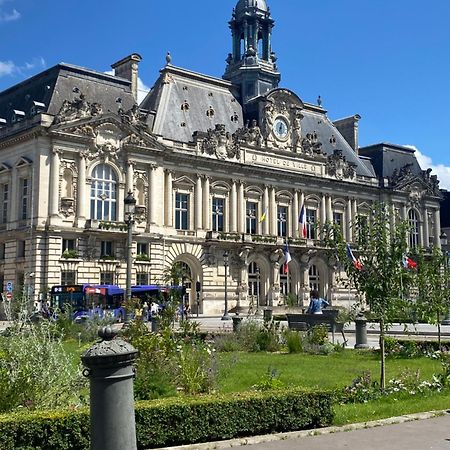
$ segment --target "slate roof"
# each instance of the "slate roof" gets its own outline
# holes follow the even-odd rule
[[[236,91],[232,84],[221,79],[207,76],[169,65],[160,71],[162,72],[155,85],[140,106],[144,109],[156,112],[154,121],[153,132],[166,138],[182,142],[191,142],[193,133],[197,131],[205,131],[215,128],[215,124],[225,124],[227,131],[233,133],[243,126],[243,117],[242,108],[237,99]],[[207,111],[214,110],[213,115],[208,116]],[[238,120],[234,121],[230,118],[236,115]]]
[[[35,102],[43,103],[39,111],[54,115],[58,113],[64,100],[71,100],[78,95],[73,88],[77,88],[85,96],[87,101],[91,103],[96,102],[101,104],[104,112],[116,112],[118,108],[116,98],[122,98],[122,108],[126,110],[131,108],[135,102],[131,92],[131,85],[130,81],[110,75],[77,66],[61,63],[22,82],[0,93],[0,117],[10,122],[13,110],[24,111],[28,118],[31,114],[31,109]]]
[[[443,201],[441,201],[441,208],[440,212],[441,226],[446,228],[450,227],[450,192],[441,190],[441,192],[443,195]],[[447,237],[450,238],[450,236]]]
[[[411,172],[416,175],[421,175],[422,170],[415,156],[415,150],[408,147],[387,143],[380,143],[360,148],[359,152],[361,156],[365,156],[370,158],[374,169],[377,176],[383,178],[392,176],[395,170],[399,171],[403,167],[407,164],[411,164]]]

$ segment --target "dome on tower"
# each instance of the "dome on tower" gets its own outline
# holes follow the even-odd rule
[[[266,1],[267,0],[239,0],[236,6],[235,11],[238,16],[242,14],[246,11],[247,8],[252,8],[256,7],[257,9],[261,11],[266,12],[268,11],[268,7]]]

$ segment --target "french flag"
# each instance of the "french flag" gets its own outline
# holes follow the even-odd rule
[[[417,267],[417,263],[410,258],[405,254],[404,256],[403,254],[403,267],[406,269],[416,269]]]
[[[286,241],[284,252],[285,259],[284,266],[284,274],[287,274],[288,272],[288,265],[291,260],[292,260],[289,250],[288,244]]]
[[[348,257],[352,262],[356,270],[362,270],[363,266],[360,260],[355,257],[349,244],[347,244],[347,255]]]
[[[299,219],[299,227],[300,237],[306,239],[307,235],[306,216],[306,210],[304,205],[303,205],[300,212]]]

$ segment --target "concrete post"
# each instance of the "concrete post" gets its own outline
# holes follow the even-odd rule
[[[367,341],[367,320],[362,314],[357,316],[355,320],[355,326],[356,342],[354,348],[357,349],[365,349],[369,348]]]
[[[138,353],[136,349],[126,342],[120,339],[114,339],[116,333],[109,327],[103,327],[98,333],[102,340],[96,343],[82,355],[81,359],[86,368],[83,374],[90,379],[90,426],[91,450],[133,450],[137,450],[135,423],[134,398],[133,393],[133,381],[134,375],[133,364]]]

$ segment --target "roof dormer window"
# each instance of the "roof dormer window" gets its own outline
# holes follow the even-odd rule
[[[13,113],[11,119],[11,123],[14,123],[19,122],[25,119],[26,116],[24,111],[18,110],[13,110]]]
[[[33,105],[30,110],[30,115],[32,116],[36,115],[45,110],[45,104],[37,101],[33,101]]]

